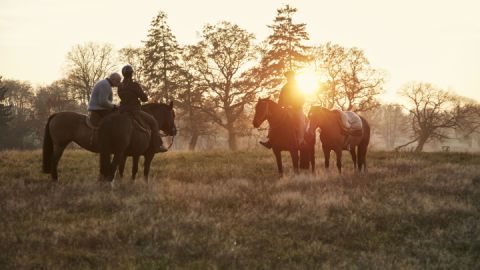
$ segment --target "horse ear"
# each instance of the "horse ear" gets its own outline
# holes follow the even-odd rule
[[[168,105],[170,109],[173,109],[173,101],[170,101],[169,105]]]

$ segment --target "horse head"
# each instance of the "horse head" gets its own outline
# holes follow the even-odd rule
[[[159,129],[169,136],[174,136],[178,133],[175,124],[175,112],[173,108],[173,100],[169,104],[159,103],[154,103],[148,104],[144,107],[149,113],[153,115],[159,125]]]
[[[327,118],[331,111],[323,107],[319,106],[312,106],[308,114],[309,126],[308,132],[310,133],[314,133],[317,128],[322,128],[323,124],[327,122]]]
[[[253,124],[254,128],[258,128],[264,121],[268,119],[269,115],[269,104],[274,102],[267,98],[259,98],[259,99],[255,107],[255,113],[253,121]]]

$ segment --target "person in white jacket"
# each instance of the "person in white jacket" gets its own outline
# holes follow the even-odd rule
[[[117,106],[113,102],[113,94],[112,87],[118,87],[121,82],[121,78],[120,74],[116,73],[112,73],[108,78],[98,81],[93,88],[91,96],[89,101],[88,108],[90,120],[93,125],[98,126],[101,120],[106,116],[111,113],[115,110]]]

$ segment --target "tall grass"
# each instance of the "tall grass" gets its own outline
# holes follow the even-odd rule
[[[480,154],[433,153],[423,154],[377,152],[368,154],[368,174],[354,175],[349,157],[344,157],[345,173],[339,176],[334,167],[327,173],[320,164],[317,176],[302,174],[278,179],[272,153],[266,151],[244,152],[182,152],[159,155],[154,159],[151,181],[147,184],[140,180],[133,183],[127,178],[116,182],[114,187],[96,182],[98,170],[96,155],[82,151],[67,151],[60,164],[60,182],[50,183],[48,176],[40,174],[41,152],[0,152],[0,269],[281,269],[480,269]],[[287,169],[291,167],[289,158],[285,154],[284,159]]]

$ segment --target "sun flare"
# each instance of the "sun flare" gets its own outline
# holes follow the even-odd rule
[[[304,94],[309,95],[313,94],[317,89],[318,91],[319,83],[319,79],[318,75],[314,70],[310,69],[299,70],[295,77],[299,88]]]

